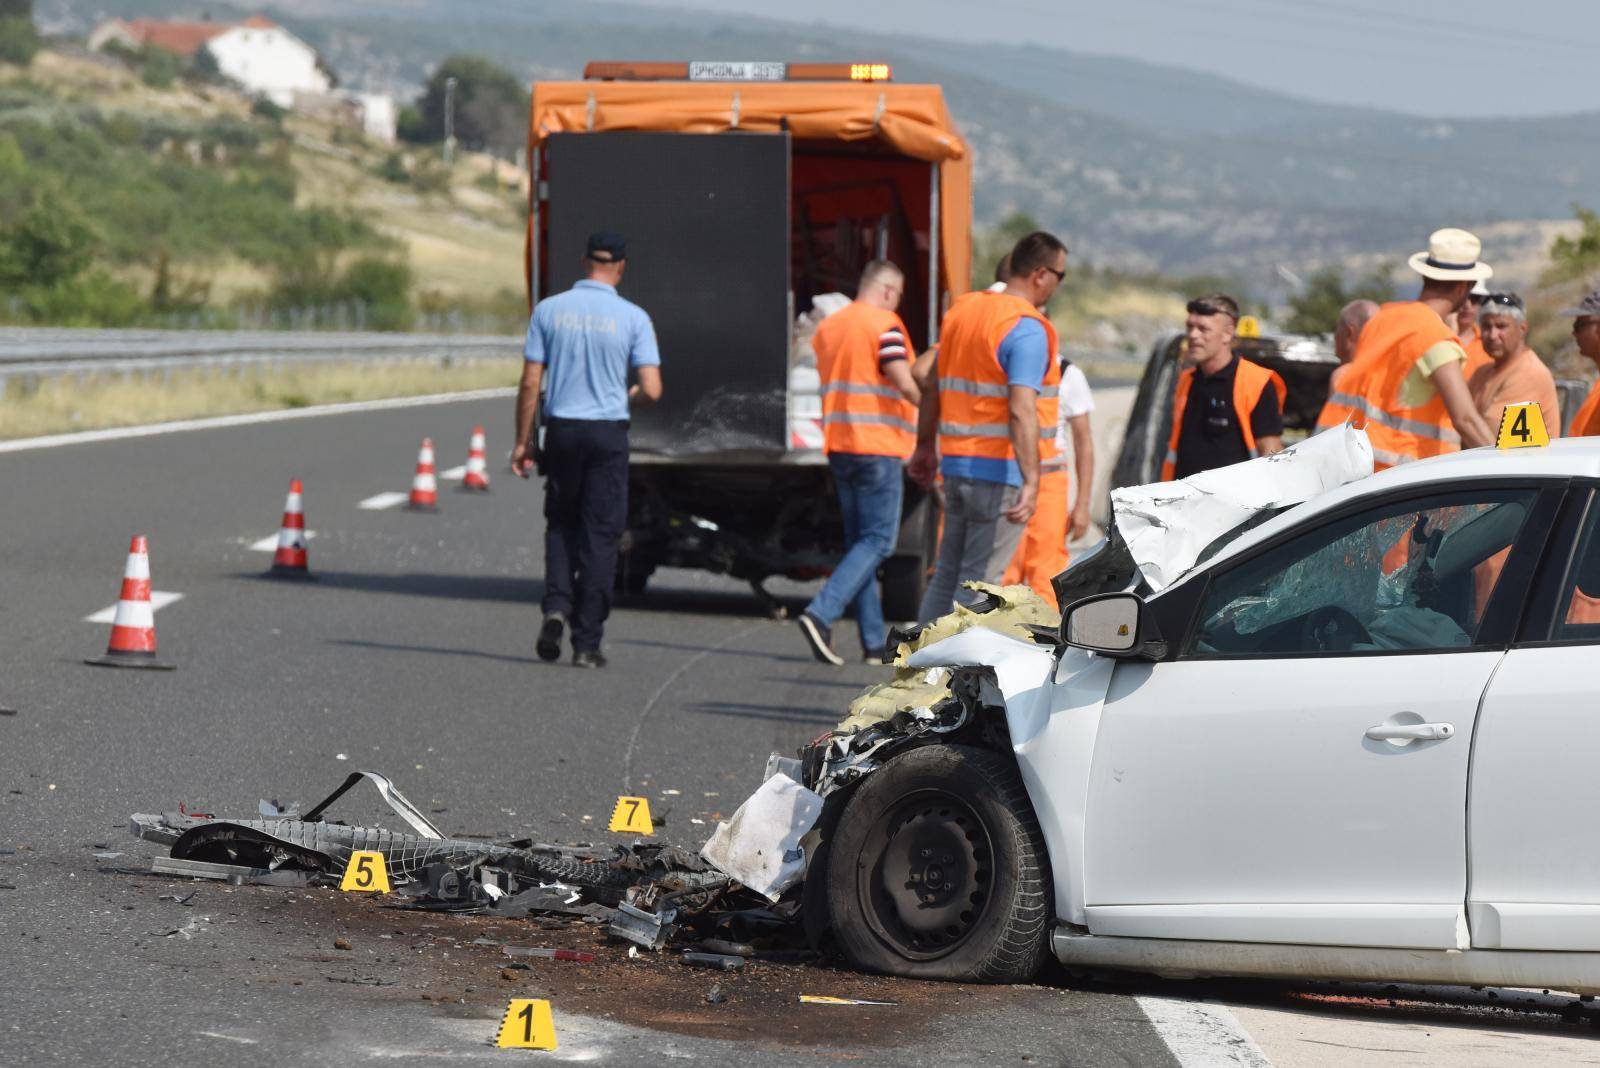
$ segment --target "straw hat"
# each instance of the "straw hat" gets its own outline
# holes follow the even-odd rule
[[[1416,253],[1409,258],[1409,267],[1425,278],[1448,281],[1480,281],[1492,277],[1493,271],[1489,265],[1479,261],[1481,242],[1475,235],[1464,230],[1445,227],[1430,234],[1428,251]]]

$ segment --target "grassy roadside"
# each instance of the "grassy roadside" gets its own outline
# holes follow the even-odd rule
[[[279,367],[242,365],[233,369],[177,369],[166,374],[69,376],[7,382],[0,394],[0,440],[82,430],[149,424],[182,419],[516,385],[522,361],[513,357],[451,362],[447,367],[434,362],[288,364]]]

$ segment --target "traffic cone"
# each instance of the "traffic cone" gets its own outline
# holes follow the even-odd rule
[[[277,577],[304,579],[313,578],[308,568],[307,538],[302,501],[302,482],[295,478],[291,483],[285,504],[277,545],[269,575]]]
[[[430,438],[424,438],[419,452],[415,474],[407,505],[407,510],[438,512],[437,482],[435,474],[434,449]]]
[[[142,534],[132,538],[107,650],[105,656],[85,659],[86,663],[101,666],[170,670],[175,668],[174,664],[156,659],[156,639],[150,595],[151,588],[147,540]]]
[[[475,426],[470,439],[469,454],[460,488],[464,490],[484,492],[489,491],[489,479],[487,471],[485,435],[482,425]]]

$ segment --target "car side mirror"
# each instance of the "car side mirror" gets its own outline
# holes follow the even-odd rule
[[[1146,607],[1142,598],[1132,593],[1114,592],[1083,598],[1069,605],[1063,614],[1060,629],[1060,644],[1084,649],[1114,657],[1135,657],[1147,654]]]

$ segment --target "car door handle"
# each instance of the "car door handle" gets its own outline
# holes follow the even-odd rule
[[[1419,723],[1417,724],[1381,724],[1368,728],[1364,735],[1367,739],[1382,741],[1443,740],[1453,737],[1455,729],[1452,723]]]

